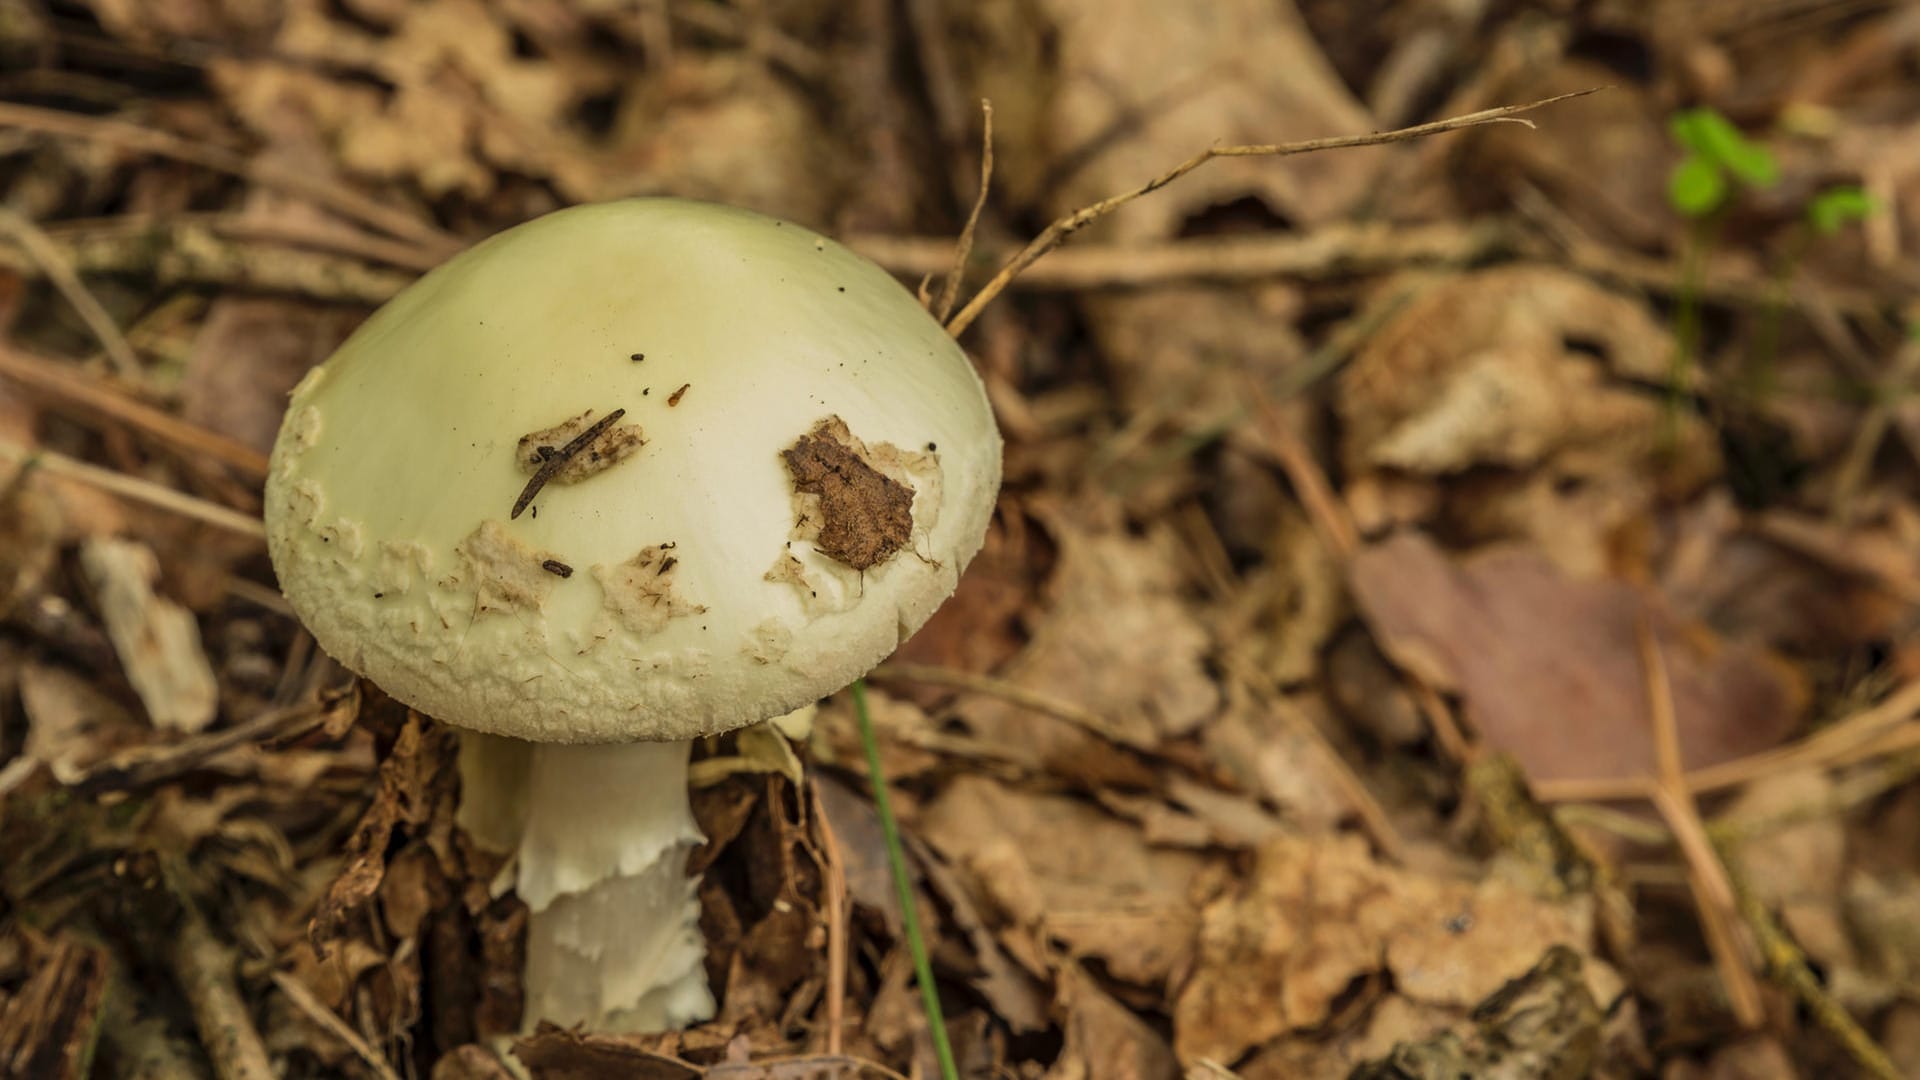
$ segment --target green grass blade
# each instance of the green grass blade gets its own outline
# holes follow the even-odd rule
[[[948,1038],[929,956],[920,925],[904,849],[890,802],[877,742],[868,710],[864,680],[856,680],[851,687],[853,704],[867,763],[875,806],[885,840],[889,864],[901,907],[903,926],[943,1080],[958,1080],[958,1071]]]

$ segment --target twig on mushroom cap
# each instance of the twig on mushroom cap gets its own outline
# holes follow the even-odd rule
[[[1165,186],[1214,159],[1222,157],[1285,156],[1330,149],[1352,148],[1402,141],[1489,123],[1510,122],[1532,125],[1516,115],[1551,104],[1597,92],[1605,87],[1593,87],[1520,105],[1503,106],[1392,131],[1352,136],[1341,136],[1285,143],[1209,147],[1136,189],[1110,197],[1057,219],[1006,264],[945,326],[957,338],[976,320],[983,309],[1019,274],[1074,233],[1133,200]]]
[[[527,482],[512,507],[510,518],[517,519],[550,479],[564,467],[570,459],[587,448],[625,414],[624,408],[616,408],[555,452],[541,447],[543,463]]]

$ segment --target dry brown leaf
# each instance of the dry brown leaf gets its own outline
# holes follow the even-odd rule
[[[535,1080],[700,1080],[703,1070],[640,1045],[639,1038],[567,1031],[543,1020],[536,1031],[515,1041],[512,1054],[522,1062]]]
[[[1272,143],[1373,129],[1374,123],[1333,71],[1291,2],[1240,0],[1211,4],[1205,20],[1152,0],[1048,0],[1041,4],[973,4],[950,7],[979,94],[995,101],[1000,171],[994,183],[1017,199],[1042,199],[1047,214],[1065,214],[1129,188],[1214,144]],[[1303,351],[1293,325],[1298,293],[1292,284],[1271,283],[1239,289],[1179,286],[1131,291],[1122,298],[1088,297],[1090,319],[1124,404],[1133,412],[1159,411],[1191,429],[1216,420],[1235,400],[1242,373],[1275,377]],[[1275,159],[1216,159],[1166,189],[1123,206],[1088,231],[1116,243],[1169,240],[1219,207],[1247,211],[1248,224],[1263,228],[1283,221],[1308,226],[1332,219],[1366,195],[1385,157],[1373,149]]]
[[[642,194],[669,194],[731,203],[816,227],[824,227],[838,191],[837,164],[829,149],[833,140],[805,96],[764,64],[746,57],[681,54],[660,76],[632,83],[590,189],[579,193],[580,198],[603,199]]]
[[[123,668],[155,728],[194,734],[211,724],[218,705],[218,684],[201,642],[198,624],[190,611],[155,592],[160,566],[152,550],[140,542],[111,537],[96,537],[81,544],[80,560],[103,622]]]
[[[1061,796],[1030,794],[975,775],[958,778],[924,813],[918,830],[938,851],[966,874],[1006,921],[1062,943],[1073,955],[1098,958],[1115,977],[1144,986],[1154,986],[1182,967],[1190,953],[1197,915],[1190,889],[1211,861],[1190,853],[1152,849],[1135,828],[1077,800]]]
[[[10,1076],[76,1080],[84,1074],[97,1031],[111,963],[108,951],[62,933],[50,940],[15,929],[15,936],[24,948],[24,965],[29,974],[22,985],[0,1002],[0,1071]]]
[[[1535,128],[1493,124],[1461,135],[1463,165],[1511,192],[1523,179],[1546,193],[1555,206],[1595,238],[1613,240],[1633,249],[1666,242],[1674,234],[1674,221],[1668,207],[1666,180],[1680,153],[1665,128],[1668,105],[1643,86],[1596,61],[1573,58],[1500,90],[1500,100],[1529,101],[1597,86],[1608,87],[1606,92],[1563,103]]]
[[[1478,1001],[1526,970],[1553,944],[1585,945],[1587,921],[1578,909],[1537,900],[1496,879],[1474,884],[1424,876],[1374,863],[1361,837],[1344,835],[1322,838],[1276,837],[1261,849],[1249,882],[1209,904],[1204,912],[1193,973],[1180,989],[1174,1005],[1175,1045],[1184,1060],[1232,1061],[1270,1039],[1326,1021],[1337,1001],[1356,980],[1389,969],[1406,995],[1429,1004],[1463,1005]]]
[[[1307,696],[1270,700],[1243,691],[1229,693],[1229,705],[1201,734],[1207,753],[1243,790],[1256,794],[1277,809],[1296,828],[1308,832],[1329,830],[1352,811],[1351,801],[1332,776],[1345,765],[1329,759],[1330,746],[1310,730],[1314,722],[1307,708],[1324,708]],[[1265,839],[1249,829],[1232,829],[1243,841]],[[1253,820],[1235,815],[1249,826]]]
[[[1847,847],[1844,823],[1839,818],[1820,814],[1784,825],[1775,820],[1826,807],[1833,796],[1834,780],[1822,772],[1802,771],[1763,777],[1745,786],[1718,819],[1734,827],[1750,826],[1728,850],[1730,860],[1754,895],[1776,910],[1800,947],[1828,971],[1857,966],[1858,961],[1841,912],[1841,895],[1847,881]]]
[[[1211,644],[1189,606],[1179,597],[1179,577],[1166,546],[1108,531],[1089,531],[1060,520],[1052,529],[1060,548],[1048,604],[1033,618],[1032,642],[1002,673],[1018,685],[1062,699],[1103,717],[1132,745],[1145,746],[1193,732],[1219,709],[1219,690],[1203,663]],[[967,695],[956,705],[959,714],[981,739],[1072,775],[1094,766],[1091,736],[1058,722],[1038,721],[1030,710],[983,695]]]
[[[1181,1074],[1180,1065],[1165,1039],[1137,1015],[1106,994],[1081,968],[1070,966],[1062,970],[1056,995],[1056,1007],[1064,1016],[1064,1044],[1060,1056],[1046,1074],[1046,1080],[1176,1080]]]
[[[117,750],[143,742],[142,726],[93,683],[65,669],[28,662],[19,672],[19,695],[28,725],[22,754],[45,764],[58,782],[71,785],[85,779],[93,766],[113,756]]]
[[[270,450],[286,408],[287,394],[306,372],[328,356],[363,318],[358,309],[273,297],[224,296],[214,301],[195,337],[180,390],[182,415],[195,423],[246,442],[264,451]]]
[[[1069,170],[1049,195],[1051,212],[1066,212],[1126,189],[1215,143],[1272,143],[1373,129],[1372,120],[1332,70],[1292,3],[1238,0],[1212,5],[1205,20],[1152,0],[1045,0],[1036,16],[1058,66],[1047,78],[1045,96],[1029,103],[1045,119],[1037,148],[1010,143],[1002,155],[1013,169],[1051,160]],[[1217,160],[1155,198],[1138,200],[1116,212],[1104,230],[1109,240],[1132,241],[1169,238],[1198,210],[1248,197],[1260,199],[1288,218],[1308,224],[1329,219],[1363,196],[1384,155],[1366,150],[1271,161]],[[996,57],[1017,57],[1028,51],[1017,41],[996,52],[997,39],[1035,30],[1003,16],[996,25],[979,25],[978,84],[989,94],[1006,81]],[[996,113],[1015,114],[1026,87],[1008,86],[1007,102]],[[967,22],[989,23],[988,14],[963,16]]]
[[[380,770],[380,785],[347,844],[349,861],[327,890],[312,919],[309,937],[318,946],[324,946],[334,935],[345,918],[377,895],[387,868],[387,851],[396,829],[422,827],[451,792],[454,775],[455,740],[451,730],[411,713]]]
[[[1665,402],[1647,389],[1664,385],[1674,345],[1645,306],[1564,270],[1544,266],[1514,265],[1460,275],[1420,292],[1375,335],[1340,375],[1336,404],[1343,422],[1343,455],[1351,468],[1388,467],[1441,475],[1479,464],[1523,466],[1566,456],[1586,466],[1580,473],[1640,463],[1655,450]],[[1687,416],[1679,434],[1692,470],[1711,469],[1711,442],[1696,418]],[[1613,379],[1643,383],[1640,393]]]
[[[62,528],[60,505],[44,488],[40,478],[30,470],[22,470],[0,478],[0,618],[4,618],[19,604],[38,593],[42,584],[55,565]]]
[[[1621,582],[1570,580],[1533,551],[1498,547],[1456,562],[1419,534],[1404,534],[1365,548],[1352,564],[1351,580],[1358,605],[1387,654],[1434,686],[1459,692],[1473,726],[1489,746],[1512,753],[1532,779],[1652,776],[1653,746],[1636,635],[1641,619],[1653,620],[1670,672],[1684,760],[1690,769],[1724,761],[1777,744],[1792,730],[1805,703],[1805,690],[1795,675],[1759,648],[1716,641],[1707,631],[1681,626],[1631,587]]]
[[[208,68],[214,83],[242,119],[270,141],[324,142],[348,170],[375,179],[410,179],[431,197],[457,193],[474,199],[492,193],[497,183],[495,167],[548,178],[580,199],[593,189],[595,173],[579,141],[568,129],[569,112],[580,99],[603,89],[605,73],[586,65],[545,63],[516,55],[512,26],[477,0],[428,0],[406,6],[386,36],[332,16],[315,0],[292,2],[276,34],[273,60],[217,58]],[[360,81],[321,75],[326,69],[361,73],[393,88],[385,94]]]

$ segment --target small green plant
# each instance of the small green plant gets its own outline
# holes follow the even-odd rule
[[[1675,114],[1668,125],[1671,135],[1688,153],[1670,175],[1668,193],[1670,204],[1683,215],[1696,220],[1708,217],[1725,206],[1735,183],[1762,190],[1777,185],[1781,173],[1775,157],[1764,147],[1749,140],[1725,116],[1710,108],[1691,108]]]
[[[1878,208],[1878,202],[1856,185],[1838,185],[1821,191],[1809,204],[1807,210],[1807,222],[1815,233],[1824,237],[1834,236],[1847,226],[1866,221]]]
[[[1669,411],[1663,442],[1670,450],[1677,440],[1679,414],[1701,346],[1700,296],[1705,264],[1725,211],[1739,192],[1771,189],[1781,181],[1780,163],[1767,148],[1751,140],[1717,110],[1698,106],[1673,114],[1668,131],[1686,153],[1670,174],[1667,193],[1670,207],[1691,222],[1682,256],[1673,322],[1675,349],[1669,373]],[[1791,281],[1814,238],[1830,237],[1874,214],[1877,202],[1856,185],[1837,185],[1820,190],[1807,204],[1802,219],[1773,268],[1771,285],[1745,369],[1744,389],[1759,399],[1772,391],[1775,359]]]

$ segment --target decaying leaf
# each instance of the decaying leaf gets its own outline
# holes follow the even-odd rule
[[[1374,863],[1360,838],[1351,835],[1312,839],[1280,835],[1261,848],[1249,883],[1211,902],[1203,913],[1193,971],[1174,1002],[1175,1046],[1184,1059],[1234,1060],[1269,1039],[1322,1023],[1355,980],[1389,969],[1404,994],[1418,1001],[1459,1006],[1478,1001],[1533,964],[1552,944],[1582,945],[1588,936],[1587,920],[1576,906],[1548,904],[1494,878],[1475,884],[1419,875]]]
[[[1065,1043],[1059,1060],[1047,1074],[1047,1080],[1174,1080],[1181,1075],[1180,1065],[1165,1039],[1133,1013],[1100,989],[1086,973],[1074,967],[1062,971],[1056,1007],[1065,1014]]]
[[[156,728],[191,733],[203,730],[213,719],[218,703],[218,686],[192,613],[154,591],[160,568],[152,551],[139,542],[101,536],[82,545],[81,560],[105,625],[128,678]]]
[[[1573,581],[1533,551],[1498,547],[1456,562],[1419,534],[1404,534],[1370,547],[1357,556],[1350,575],[1357,602],[1385,652],[1435,686],[1457,691],[1465,701],[1468,719],[1490,746],[1513,754],[1533,779],[1651,776],[1654,764],[1646,685],[1636,641],[1641,620],[1652,621],[1670,672],[1683,756],[1689,768],[1720,762],[1773,745],[1790,733],[1804,705],[1805,691],[1789,669],[1760,649],[1716,641],[1708,633],[1677,624],[1644,596],[1621,581]]]
[[[980,777],[962,777],[926,810],[920,831],[937,850],[966,873],[1005,921],[1064,944],[1075,955],[1099,958],[1114,976],[1146,987],[1158,984],[1183,966],[1190,956],[1198,912],[1191,891],[1211,861],[1193,853],[1151,849],[1137,830],[1091,806],[1071,798],[1026,793]]]
[[[1033,625],[1031,644],[1003,672],[1017,684],[1074,703],[1105,718],[1128,745],[1145,746],[1193,732],[1220,707],[1220,690],[1204,669],[1209,638],[1179,599],[1171,546],[1061,523],[1053,529],[1061,549],[1048,603]],[[1090,736],[1057,722],[1037,721],[1031,710],[983,696],[969,696],[958,706],[961,717],[985,740],[1075,773],[1099,767]]]
[[[396,829],[421,827],[434,812],[437,805],[451,796],[456,739],[450,730],[414,714],[410,714],[386,761],[381,764],[379,787],[348,843],[349,861],[329,887],[312,920],[309,937],[318,947],[332,938],[342,920],[373,898],[379,891],[387,869],[388,849]]]
[[[83,1076],[96,1033],[108,980],[110,960],[106,949],[63,935],[50,940],[17,929],[13,931],[15,946],[25,951],[24,964],[31,973],[16,991],[0,1001],[0,1070],[12,1076],[75,1080]]]
[[[1343,421],[1343,453],[1351,468],[1387,467],[1428,474],[1450,474],[1478,464],[1518,467],[1557,457],[1641,461],[1654,451],[1666,403],[1649,390],[1665,383],[1674,345],[1644,305],[1552,267],[1519,265],[1464,274],[1423,291],[1396,313],[1341,374],[1336,403]],[[1696,418],[1680,416],[1682,445],[1711,455],[1710,443]]]

